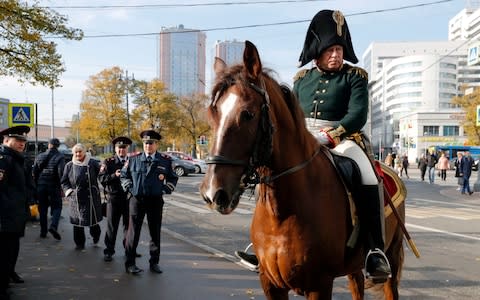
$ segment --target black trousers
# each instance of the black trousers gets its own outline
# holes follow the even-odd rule
[[[127,233],[125,246],[126,254],[126,259],[125,266],[127,267],[135,265],[136,252],[145,215],[147,216],[148,226],[151,240],[150,243],[150,257],[149,261],[150,265],[159,263],[160,249],[160,238],[162,218],[164,201],[162,197],[132,197],[130,199],[129,214],[130,212],[129,227]]]
[[[125,195],[108,195],[109,201],[107,204],[107,230],[105,236],[104,242],[106,247],[104,250],[104,254],[108,254],[113,255],[115,252],[115,248],[116,240],[120,219],[122,219],[123,227],[123,245],[125,245],[126,235],[128,228],[129,221],[128,206],[128,201]]]
[[[62,209],[61,188],[54,185],[56,184],[48,185],[40,184],[37,189],[38,193],[39,209],[41,230],[41,234],[46,234],[48,229],[48,207],[50,207],[51,217],[51,223],[50,228],[56,229],[57,231]]]
[[[84,247],[85,245],[86,239],[84,227],[80,226],[75,226],[74,224],[73,229],[74,243],[78,246]],[[94,240],[94,242],[99,240],[101,233],[101,229],[100,227],[98,224],[91,226],[90,225],[89,230],[90,234]]]
[[[10,233],[0,232],[0,292],[5,291],[8,287],[11,274],[15,271],[15,267],[19,253],[20,243],[20,235],[17,233]]]

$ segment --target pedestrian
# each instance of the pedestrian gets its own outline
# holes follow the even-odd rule
[[[457,152],[457,157],[454,163],[455,169],[455,177],[457,178],[457,182],[458,188],[455,190],[461,190],[463,186],[463,177],[461,174],[460,164],[463,157],[463,152]]]
[[[305,123],[319,143],[333,149],[338,154],[354,160],[360,166],[361,178],[359,190],[360,199],[356,199],[360,222],[365,230],[364,244],[366,251],[365,263],[367,276],[381,282],[386,281],[391,271],[388,261],[384,253],[384,243],[382,231],[384,219],[383,215],[384,203],[378,179],[366,153],[362,130],[367,120],[369,106],[368,93],[368,75],[366,71],[345,62],[357,63],[359,59],[355,55],[347,23],[344,16],[340,11],[322,10],[315,15],[311,22],[307,31],[304,46],[300,56],[300,67],[313,62],[313,68],[300,70],[295,77],[293,91],[300,104],[306,118]],[[237,255],[241,256],[245,252],[237,250]]]
[[[396,156],[394,160],[394,166],[395,166],[394,168],[397,173],[399,177],[402,177],[401,170],[402,172],[402,161],[400,157],[401,156]]]
[[[150,243],[150,258],[149,263],[151,272],[160,274],[162,271],[159,266],[160,248],[160,240],[163,206],[164,205],[163,194],[170,194],[174,191],[178,178],[174,172],[172,166],[172,159],[168,156],[157,152],[158,142],[161,138],[160,134],[153,130],[146,130],[141,132],[140,137],[143,143],[143,152],[133,156],[129,159],[122,169],[120,178],[122,186],[126,192],[131,194],[129,210],[130,217],[125,246],[126,254],[125,268],[127,273],[136,274],[142,272],[142,269],[138,268],[135,261],[136,256],[136,252],[145,215],[147,215],[148,226],[151,240]]]
[[[65,164],[65,159],[63,154],[58,151],[58,149],[60,142],[56,137],[49,140],[47,151],[39,154],[35,161],[33,168],[33,174],[37,189],[37,199],[39,204],[40,224],[40,238],[46,238],[48,230],[56,240],[61,240],[61,236],[58,232],[58,227],[62,209],[62,193],[60,181],[63,175]],[[51,218],[51,223],[48,229],[48,209],[50,206]]]
[[[408,170],[409,163],[407,154],[404,154],[401,159],[401,163],[400,176],[402,176],[402,172],[405,172],[407,179],[409,179]]]
[[[3,137],[2,145],[0,145],[0,299],[9,299],[9,295],[7,291],[10,281],[17,283],[22,283],[25,281],[16,273],[15,268],[18,257],[20,246],[20,238],[24,236],[26,222],[29,217],[29,202],[31,198],[34,185],[31,167],[26,169],[25,160],[23,153],[27,140],[27,135],[30,130],[29,126],[16,126],[5,129],[0,132],[0,137]]]
[[[128,213],[128,203],[127,194],[123,189],[120,182],[120,178],[121,170],[127,161],[129,147],[132,143],[131,138],[121,136],[113,139],[111,142],[114,147],[115,154],[112,157],[105,159],[100,168],[99,179],[106,193],[107,203],[106,212],[107,224],[107,228],[104,241],[105,242],[104,257],[104,261],[108,262],[112,261],[112,257],[115,253],[116,238],[119,225],[121,218],[123,225],[123,245],[125,245],[125,238],[128,227],[129,214]]]
[[[446,181],[447,170],[449,169],[449,161],[444,152],[440,156],[439,160],[438,158],[438,163],[437,167],[439,171],[441,180],[444,181]]]
[[[86,153],[86,147],[82,144],[75,144],[72,149],[73,155],[72,160],[66,164],[61,181],[62,188],[70,206],[70,221],[73,226],[73,235],[77,250],[84,250],[86,240],[84,227],[89,227],[89,232],[93,239],[93,243],[97,244],[100,238],[101,230],[99,223],[102,219],[101,206],[101,201],[98,183],[98,176],[100,169],[99,162],[91,158],[90,153]]]
[[[461,190],[461,194],[467,194],[472,195],[473,193],[470,188],[469,180],[471,175],[473,163],[473,159],[470,155],[469,151],[466,151],[460,162],[460,174],[458,175],[462,176],[463,180],[463,185]]]
[[[437,158],[435,154],[431,151],[429,151],[429,153],[427,156],[427,172],[429,179],[429,183],[432,184],[434,183],[435,175],[435,166],[437,163]]]
[[[418,160],[418,169],[420,170],[421,180],[424,181],[425,177],[426,170],[427,168],[427,164],[425,156],[426,155],[422,153],[419,159]]]
[[[386,157],[384,162],[385,162],[386,165],[393,168],[393,158],[391,153],[388,153]]]

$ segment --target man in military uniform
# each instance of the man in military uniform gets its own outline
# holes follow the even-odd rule
[[[108,262],[112,261],[112,257],[115,252],[115,248],[116,238],[120,220],[121,217],[123,224],[124,244],[125,242],[125,237],[128,227],[128,221],[129,217],[128,212],[128,203],[127,194],[123,189],[120,182],[120,176],[122,167],[124,166],[128,158],[127,154],[129,147],[132,143],[132,140],[127,137],[120,136],[111,140],[115,150],[115,153],[112,157],[105,159],[101,166],[99,174],[99,180],[105,189],[107,198],[107,208],[106,212],[107,222],[107,229],[104,240],[106,248],[104,250],[104,261]]]
[[[63,154],[58,151],[58,149],[60,142],[56,137],[49,140],[47,151],[37,156],[33,168],[33,173],[37,188],[37,195],[39,203],[40,221],[40,238],[46,238],[48,221],[48,208],[50,205],[51,213],[51,224],[48,230],[56,240],[61,240],[61,235],[57,232],[62,209],[62,205],[61,186],[60,181],[63,175],[65,164],[65,159]]]
[[[20,245],[19,240],[24,234],[25,226],[27,220],[29,216],[28,203],[33,185],[33,179],[30,168],[30,173],[24,165],[25,160],[23,154],[27,139],[27,134],[31,129],[26,126],[16,126],[4,130],[0,132],[0,137],[3,136],[3,143],[0,147],[0,257],[0,299],[10,299],[7,290],[11,278],[15,282],[23,282],[23,279],[18,276],[15,271],[15,267],[19,252]]]
[[[143,146],[144,152],[131,157],[122,169],[120,178],[122,186],[125,191],[131,193],[129,210],[130,217],[125,246],[126,248],[126,260],[125,265],[127,273],[134,274],[139,274],[142,270],[136,266],[135,261],[136,251],[144,218],[147,214],[148,226],[151,239],[150,244],[150,271],[158,274],[163,273],[159,266],[160,246],[160,239],[163,204],[163,193],[171,194],[175,188],[178,178],[172,168],[172,162],[170,157],[157,152],[158,142],[161,138],[160,134],[153,130],[144,130],[140,135],[143,142]]]
[[[383,191],[379,187],[379,183],[370,161],[364,150],[355,142],[346,138],[355,135],[359,137],[359,133],[366,122],[368,111],[368,75],[363,69],[344,63],[345,60],[355,64],[358,60],[354,52],[348,27],[345,19],[341,11],[323,10],[315,15],[310,24],[307,32],[303,50],[300,54],[299,68],[314,60],[314,68],[299,71],[295,77],[293,91],[300,103],[305,115],[307,127],[321,144],[328,146],[337,154],[351,158],[358,164],[361,172],[362,189],[359,193],[363,198],[356,201],[361,223],[366,232],[366,246],[369,250],[366,257],[366,268],[367,276],[372,278],[379,282],[386,280],[391,273],[388,261],[384,253],[383,226],[384,219],[383,212]],[[253,256],[246,253],[237,251],[237,256],[254,264]]]

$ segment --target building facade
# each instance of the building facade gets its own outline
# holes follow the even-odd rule
[[[206,35],[202,32],[198,30],[185,28],[182,24],[177,27],[169,28],[162,28],[159,38],[159,62],[158,77],[165,85],[169,92],[173,93],[180,97],[199,93],[204,95],[205,89],[206,41]]]
[[[222,59],[227,65],[231,65],[241,63],[243,58],[243,54],[245,46],[245,42],[241,42],[236,40],[230,41],[221,41],[217,40],[215,43],[214,56]]]

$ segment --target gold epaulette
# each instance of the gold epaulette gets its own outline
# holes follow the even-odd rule
[[[353,73],[360,76],[368,81],[368,75],[367,71],[359,67],[354,66],[350,66],[350,67],[347,71],[347,73]]]
[[[307,69],[303,69],[299,71],[298,71],[294,77],[293,76],[293,80],[294,82],[304,77],[309,70]]]

